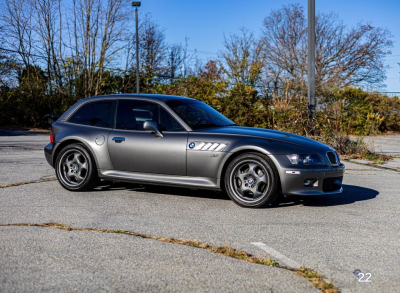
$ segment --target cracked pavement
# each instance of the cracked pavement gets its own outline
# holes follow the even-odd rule
[[[269,257],[266,253],[250,243],[262,242],[304,266],[312,268],[323,274],[344,292],[396,292],[400,285],[398,256],[400,252],[400,213],[398,197],[400,182],[399,173],[346,162],[344,194],[328,197],[296,198],[285,199],[272,208],[254,210],[240,208],[221,193],[206,191],[103,182],[102,186],[91,192],[74,193],[64,190],[56,181],[10,187],[0,189],[0,223],[40,223],[55,222],[79,228],[120,229],[154,236],[194,240],[218,246],[228,245],[260,257]],[[318,291],[306,280],[282,269],[248,263],[199,249],[123,235],[60,231],[30,227],[0,227],[0,291],[185,291],[214,291],[311,292]],[[10,136],[0,136],[0,185],[40,179],[44,176],[54,176],[54,171],[46,162],[42,151],[1,147],[10,142]],[[48,135],[12,136],[13,145],[28,148],[44,146],[48,140]],[[372,283],[359,283],[353,274],[354,269],[372,273]]]

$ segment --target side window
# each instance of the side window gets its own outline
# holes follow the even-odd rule
[[[143,130],[143,125],[145,121],[154,121],[158,123],[159,118],[158,111],[158,105],[150,102],[135,100],[119,100],[118,105],[116,123],[116,129],[137,130]]]
[[[190,106],[191,105],[184,104],[183,105],[179,105],[174,107],[173,110],[187,123],[191,126],[193,126],[197,125],[201,123],[209,123],[209,116],[204,112]]]
[[[160,122],[161,128],[160,126],[161,131],[185,131],[185,129],[168,113],[164,108],[160,106]]]
[[[85,125],[108,128],[113,128],[114,121],[114,116],[116,101],[107,100],[105,101],[100,101],[90,102],[82,106],[69,118],[68,122]]]

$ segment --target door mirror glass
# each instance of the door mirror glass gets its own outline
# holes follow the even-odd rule
[[[145,121],[143,125],[143,129],[149,131],[154,131],[157,137],[163,137],[162,133],[159,131],[157,123],[154,121]]]

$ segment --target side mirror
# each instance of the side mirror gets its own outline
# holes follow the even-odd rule
[[[156,137],[163,137],[163,134],[159,131],[157,123],[154,121],[145,121],[143,125],[143,129],[149,131],[154,131]]]

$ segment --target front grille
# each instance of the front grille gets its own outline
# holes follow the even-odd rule
[[[332,192],[340,190],[340,189],[342,185],[343,176],[339,177],[337,177],[327,178],[323,179],[323,183],[322,188],[324,192]]]
[[[339,161],[338,154],[337,156],[336,152],[329,151],[328,153],[327,151],[327,156],[329,160],[332,165],[339,165],[340,162]]]

